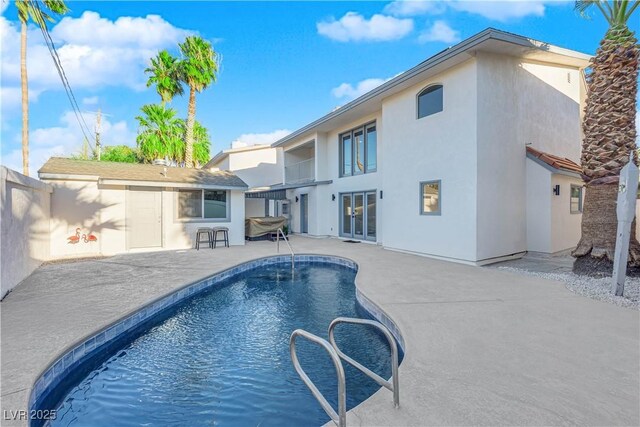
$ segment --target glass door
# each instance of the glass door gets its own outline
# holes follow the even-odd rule
[[[376,241],[376,191],[367,192],[345,193],[340,195],[340,236],[358,239]]]
[[[352,216],[353,220],[353,238],[364,239],[364,221],[365,217],[364,212],[364,193],[353,193],[353,212]]]
[[[352,196],[349,192],[349,194],[341,194],[341,224],[340,235],[347,237],[352,237],[352,218],[351,220],[352,212]]]

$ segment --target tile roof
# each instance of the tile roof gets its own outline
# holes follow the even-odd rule
[[[562,170],[579,174],[582,174],[582,168],[580,165],[569,159],[557,156],[537,150],[531,147],[526,147],[527,154],[532,156],[547,164],[555,169]]]
[[[164,166],[147,164],[109,162],[52,157],[41,167],[38,173],[41,178],[50,178],[48,174],[69,175],[84,175],[96,177],[103,180],[118,180],[148,182],[161,182],[187,184],[195,184],[205,186],[248,188],[247,184],[234,174],[227,171],[211,172],[201,169],[193,169],[173,167],[167,167],[167,177],[164,176]]]

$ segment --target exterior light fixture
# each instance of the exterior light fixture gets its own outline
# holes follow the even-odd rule
[[[383,192],[384,191],[380,190],[380,199],[383,199]]]
[[[336,197],[335,194],[332,194],[331,199],[333,201],[335,201]]]
[[[296,204],[299,200],[299,198],[297,195],[295,198],[295,199]]]
[[[560,185],[555,185],[553,189],[553,194],[557,196],[561,195],[560,194]]]

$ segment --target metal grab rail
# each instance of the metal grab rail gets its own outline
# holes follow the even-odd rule
[[[334,348],[325,340],[302,329],[297,329],[291,334],[290,341],[290,354],[294,367],[296,371],[325,411],[331,418],[338,427],[346,427],[346,396],[345,373],[339,356]],[[329,354],[335,366],[338,380],[338,411],[336,412],[330,404],[306,374],[302,368],[297,357],[295,339],[299,336],[305,338],[323,347]]]
[[[398,351],[396,342],[390,331],[383,325],[379,322],[366,319],[339,317],[331,322],[328,332],[329,336],[329,340],[339,357],[365,374],[382,386],[392,391],[393,395],[394,406],[398,409],[400,405],[399,400],[398,356]],[[372,326],[380,330],[385,336],[391,349],[392,378],[391,381],[386,380],[342,352],[335,341],[334,332],[335,327],[341,323],[359,324]]]
[[[279,249],[280,235],[282,235],[283,239],[287,245],[291,253],[291,257],[292,271],[294,268],[294,252],[289,242],[282,229],[283,228],[278,228],[276,233],[277,235],[277,251],[279,254]]]

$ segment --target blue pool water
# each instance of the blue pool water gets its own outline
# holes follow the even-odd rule
[[[109,353],[96,360],[68,381],[57,406],[57,418],[50,424],[54,426],[132,426],[149,425],[198,426],[202,425],[273,426],[318,426],[330,420],[293,369],[289,353],[289,338],[292,331],[300,327],[327,339],[328,324],[337,316],[368,317],[355,301],[354,270],[335,264],[298,264],[293,275],[288,264],[278,264],[248,271],[222,285],[201,293],[171,309]],[[336,338],[343,351],[385,377],[390,378],[390,354],[385,339],[374,331],[360,325],[341,325],[336,331]],[[298,338],[298,353],[302,366],[335,408],[337,400],[337,385],[334,367],[324,349]],[[377,384],[350,366],[344,363],[347,381],[347,407],[353,408],[380,388]]]

